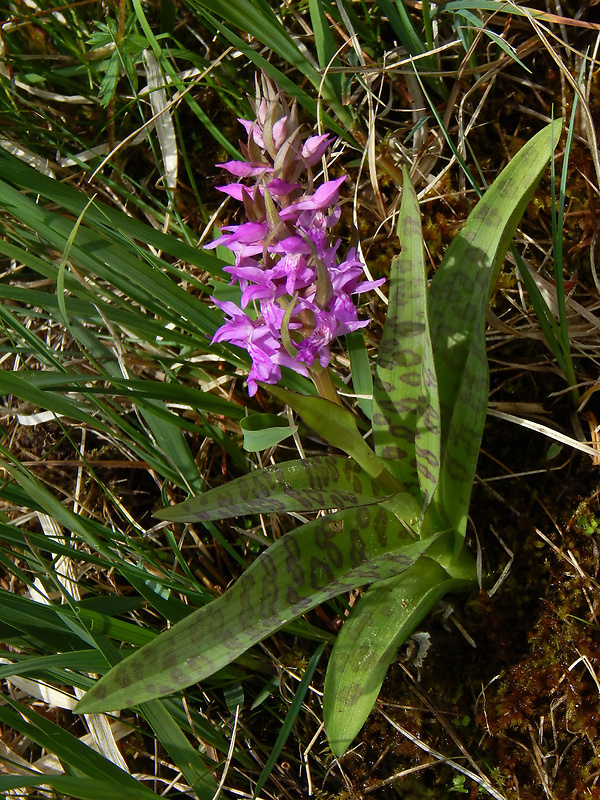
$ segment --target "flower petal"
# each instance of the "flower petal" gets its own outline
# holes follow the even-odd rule
[[[240,160],[233,160],[228,162],[218,163],[215,166],[225,170],[237,177],[252,177],[262,175],[262,174],[272,172],[272,168],[266,163],[253,163]]]

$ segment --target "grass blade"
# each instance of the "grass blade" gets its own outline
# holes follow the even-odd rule
[[[205,10],[234,27],[249,34],[265,44],[289,64],[299,70],[321,94],[323,100],[335,114],[344,126],[352,127],[353,118],[349,109],[343,106],[331,80],[331,76],[327,76],[323,79],[320,73],[297,45],[269,6],[259,1],[239,0],[187,0],[190,6],[200,11]],[[298,94],[297,90],[291,94]],[[281,87],[287,91],[286,86]]]
[[[381,10],[388,19],[399,40],[408,53],[413,56],[417,56],[425,53],[425,47],[416,31],[408,14],[403,0],[401,0],[396,4],[391,0],[378,0],[378,4]]]
[[[120,800],[143,800],[148,797],[156,800],[156,795],[139,783],[135,786],[122,786],[96,779],[34,773],[33,775],[0,775],[0,791],[8,793],[12,796],[16,790],[31,787],[50,787],[56,789],[63,797],[76,798],[80,800],[104,800],[112,796],[118,796]]]
[[[155,228],[103,203],[96,198],[86,211],[85,219],[87,224],[97,226],[111,239],[123,242],[124,237],[145,243],[184,262],[193,264],[213,275],[221,275],[222,262],[213,254],[205,250],[194,247],[174,236],[163,233]],[[0,148],[0,170],[3,180],[32,193],[41,195],[63,209],[78,217],[85,208],[89,200],[87,195],[62,182],[43,175]],[[37,209],[41,213],[42,207]]]
[[[3,700],[6,705],[0,707],[0,718],[3,723],[22,733],[40,746],[55,754],[66,765],[80,774],[101,783],[110,783],[117,797],[120,787],[124,792],[129,792],[127,796],[143,798],[156,796],[129,774],[83,743],[76,737],[26,706],[4,695]],[[46,783],[43,775],[38,783]]]
[[[170,713],[165,704],[160,701],[155,701],[144,704],[140,710],[142,714],[167,752],[171,755],[175,764],[179,769],[193,790],[198,800],[213,800],[218,790],[218,784],[194,748]]]
[[[316,650],[307,666],[287,713],[272,750],[254,789],[254,797],[258,797],[275,765],[283,747],[293,728],[300,712],[315,671],[327,643],[323,643]]]
[[[342,72],[329,74],[326,72],[331,66],[340,67],[341,63],[337,55],[338,48],[334,40],[325,11],[325,3],[321,0],[309,0],[309,8],[319,64],[321,71],[326,74],[336,95],[336,99],[341,103],[342,87]]]

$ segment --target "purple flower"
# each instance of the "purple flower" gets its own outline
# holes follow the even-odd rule
[[[225,341],[239,346],[248,351],[253,363],[248,379],[248,394],[253,397],[257,390],[257,381],[268,383],[277,383],[281,377],[281,366],[286,366],[294,368],[303,375],[308,376],[308,371],[300,364],[296,364],[292,358],[286,352],[277,336],[273,334],[263,319],[253,320],[233,303],[229,301],[218,301],[213,298],[213,302],[231,318],[225,325],[221,326],[212,339],[212,343]]]
[[[297,212],[306,210],[315,211],[322,211],[337,203],[339,194],[339,188],[345,180],[345,176],[338,179],[326,182],[319,186],[313,195],[308,196],[301,199],[284,209],[281,214],[283,219],[287,219],[297,217]]]
[[[302,146],[301,154],[309,167],[315,166],[322,157],[333,140],[334,138],[325,133],[324,135],[312,136],[307,139]]]
[[[238,177],[251,177],[260,176],[268,172],[272,172],[273,169],[262,163],[254,164],[239,160],[232,160],[232,161],[216,164],[216,166],[226,170],[231,174]]]
[[[241,288],[241,307],[231,302],[214,301],[227,317],[213,338],[212,342],[228,342],[246,350],[253,360],[248,380],[248,393],[254,396],[258,382],[275,383],[281,379],[281,367],[288,367],[305,376],[312,370],[326,369],[331,359],[330,345],[338,337],[367,325],[369,320],[360,320],[351,297],[368,291],[382,284],[385,280],[363,281],[363,264],[353,247],[342,261],[337,257],[341,241],[332,239],[330,231],[340,218],[339,191],[346,177],[340,177],[315,185],[312,169],[321,159],[332,141],[329,134],[308,136],[301,131],[295,101],[290,107],[276,88],[264,75],[253,105],[257,120],[240,120],[247,134],[247,142],[239,144],[246,161],[230,161],[217,165],[240,180],[217,188],[242,203],[248,221],[223,228],[223,235],[205,247],[225,246],[235,254],[235,264],[224,269]],[[245,311],[251,303],[255,312],[252,317]]]

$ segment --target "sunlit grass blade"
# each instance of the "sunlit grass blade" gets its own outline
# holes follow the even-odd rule
[[[42,408],[53,412],[57,415],[63,416],[93,425],[97,425],[98,429],[108,433],[110,429],[92,416],[93,409],[81,402],[53,393],[45,392],[34,385],[18,372],[10,372],[6,371],[2,377],[3,394],[10,394],[23,400],[37,405]]]
[[[7,652],[8,657],[15,659],[14,663],[0,665],[0,680],[8,677],[26,675],[30,673],[42,674],[47,673],[59,674],[60,668],[65,668],[87,672],[103,672],[108,668],[108,664],[102,655],[95,649],[77,651],[71,650],[67,652],[46,656],[36,656]],[[61,676],[64,682],[65,674],[64,670]],[[36,604],[39,609],[41,604]]]
[[[424,541],[413,537],[395,515],[380,507],[368,507],[346,510],[318,519],[279,539],[258,558],[226,593],[167,630],[149,645],[124,661],[102,678],[78,705],[78,710],[84,713],[128,707],[165,695],[208,677],[283,625],[332,597],[357,586],[400,573],[407,568],[437,540],[435,535]],[[410,494],[394,498],[404,509],[405,520],[414,519],[420,510]]]
[[[67,626],[54,609],[37,603],[29,598],[18,596],[1,589],[0,594],[3,610],[3,617],[0,626],[2,641],[18,647],[26,647],[33,644],[38,647],[56,648],[63,651],[70,651],[81,647],[81,641]]]
[[[108,320],[128,332],[127,339],[132,338],[167,346],[194,347],[198,340],[189,333],[176,328],[166,329],[163,321],[150,318],[131,305],[119,308],[100,297],[94,297],[93,292],[78,287],[79,297],[65,296],[64,304],[70,319],[74,318],[81,322],[92,323],[96,329],[104,326]],[[55,320],[59,319],[60,308],[56,294],[0,283],[0,298],[14,300],[18,303],[13,310],[21,316],[32,316],[33,312],[29,305],[49,314]],[[3,318],[31,348],[31,352],[38,354],[41,360],[62,369],[60,355],[44,347],[43,343],[34,341],[36,337],[16,320],[15,316],[4,307]],[[28,251],[5,241],[0,241],[0,253],[41,274],[56,277],[54,269],[50,268],[47,262]],[[74,283],[67,273],[66,277],[72,292]]]
[[[180,482],[195,491],[202,491],[203,481],[188,445],[183,436],[181,426],[177,417],[169,411],[166,405],[161,400],[145,398],[139,405],[141,409],[141,415],[148,426],[151,434],[148,438],[148,450],[155,454],[160,453],[167,463],[172,466],[180,477]],[[85,354],[89,355],[106,370],[106,376],[109,380],[113,377],[121,377],[121,366],[113,354],[92,331],[78,324],[69,324],[69,333],[83,346]]]
[[[374,385],[373,416],[373,435],[376,453],[385,460],[391,473],[402,486],[422,496],[424,512],[436,488],[439,479],[440,453],[439,402],[434,360],[429,331],[427,304],[427,284],[418,200],[407,171],[404,167],[403,196],[397,231],[402,249],[401,254],[393,259],[390,275],[390,293],[387,316],[377,362]]]
[[[107,280],[111,285],[110,297],[119,305],[127,304],[116,299],[115,288],[142,306],[187,329],[212,334],[218,325],[219,317],[196,298],[175,284],[168,275],[161,272],[135,255],[135,249],[118,244],[103,232],[99,233],[88,227],[90,215],[86,213],[86,225],[80,225],[70,251],[71,261],[79,267]],[[16,216],[48,244],[63,252],[73,227],[72,221],[61,215],[47,210],[7,184],[1,183],[0,205],[8,212]],[[76,295],[89,296],[90,288],[83,288],[78,280],[65,277],[65,286]],[[58,275],[58,267],[47,262],[44,270],[47,277],[56,281]],[[146,255],[140,248],[139,255]],[[148,261],[154,260],[148,254]]]
[[[108,396],[112,393],[126,395],[141,401],[142,399],[168,401],[197,408],[210,414],[219,414],[235,419],[244,418],[244,408],[224,398],[181,383],[152,381],[135,378],[126,378],[109,375],[96,376],[72,372],[54,371],[25,373],[22,378],[28,385],[41,392],[53,389],[63,392],[74,391],[84,395],[104,394]],[[109,381],[114,387],[112,391],[104,386],[94,386]],[[41,399],[41,395],[36,395],[34,402]],[[214,431],[215,439],[219,436]],[[0,297],[3,291],[0,287]]]
[[[41,408],[53,412],[57,417],[84,422],[93,425],[95,429],[109,435],[114,431],[109,424],[93,414],[93,407],[84,403],[66,398],[59,392],[39,389],[26,375],[16,372],[6,372],[3,380],[5,391],[26,402],[34,403]],[[185,485],[184,474],[168,456],[152,445],[151,439],[121,418],[118,413],[105,404],[100,403],[105,419],[114,419],[117,427],[131,436],[129,443],[137,451],[141,458],[147,460],[158,472],[179,485]],[[178,452],[181,459],[187,446],[181,439],[181,427],[172,422],[173,415],[165,414],[164,423],[176,429],[179,447]],[[199,479],[188,459],[180,465],[188,474],[190,480],[197,485]],[[175,456],[176,439],[169,441],[169,448]],[[141,404],[148,406],[147,400]]]
[[[181,427],[175,423],[175,416],[169,412],[165,404],[160,401],[154,401],[150,403],[146,402],[146,407],[141,413],[151,432],[155,447],[174,468],[188,487],[197,492],[202,490],[204,482],[189,446],[182,433]]]
[[[13,478],[28,495],[28,506],[32,503],[38,504],[47,514],[55,519],[69,530],[75,533],[95,551],[99,553],[113,563],[117,554],[100,537],[100,532],[108,533],[107,529],[97,523],[93,520],[82,517],[63,505],[57,497],[25,468],[20,465],[4,448],[0,448],[0,452],[3,457],[1,462],[2,466]]]
[[[144,704],[140,710],[142,715],[151,727],[157,739],[171,756],[175,765],[179,768],[198,800],[213,800],[218,790],[217,780],[211,775],[208,767],[185,735],[180,726],[169,712],[166,704],[161,701],[153,701]]]
[[[4,694],[4,705],[0,707],[0,718],[2,722],[56,755],[65,766],[77,773],[105,784],[111,784],[117,797],[121,786],[127,797],[156,797],[154,793],[147,789],[128,773],[124,771],[55,723]],[[38,783],[46,783],[41,775]]]
[[[114,555],[109,559],[66,544],[61,541],[51,540],[44,534],[28,531],[26,535],[16,526],[0,523],[0,541],[9,544],[25,553],[33,546],[41,551],[48,550],[51,544],[52,552],[56,555],[76,559],[81,562],[102,569],[113,569],[115,565]],[[45,507],[43,501],[48,497],[40,495],[38,499],[42,501],[39,505],[31,496],[21,492],[20,487],[8,484],[0,489],[0,497],[15,505],[33,509],[37,511],[52,511]],[[123,544],[123,539],[113,529],[105,528],[95,521],[87,520],[85,524],[90,527],[97,537],[103,536],[118,546]],[[148,580],[147,572],[142,568],[123,562],[118,564],[118,569],[130,580]],[[156,575],[153,579],[159,585],[167,585],[169,581],[162,582]],[[29,476],[29,482],[27,486],[35,486],[33,477]]]
[[[368,588],[342,627],[336,639],[326,674],[323,699],[324,720],[329,743],[334,755],[341,757],[348,748],[362,727],[373,707],[388,669],[404,641],[445,594],[472,586],[474,571],[472,564],[466,565],[465,574],[471,573],[468,578],[451,577],[445,569],[427,556],[423,556],[409,569],[400,575],[376,583]]]
[[[149,245],[182,261],[195,265],[211,274],[221,275],[222,262],[214,254],[191,245],[174,235],[167,235],[154,227],[116,209],[95,198],[85,213],[85,223],[100,228],[105,236],[112,241],[124,243],[128,239]],[[0,148],[0,171],[3,180],[36,195],[41,195],[76,217],[80,215],[88,203],[90,196],[66,184],[43,175]],[[38,206],[38,214],[42,214],[43,208]],[[20,208],[13,199],[13,207]],[[74,221],[69,220],[71,230]]]
[[[282,513],[290,511],[306,512],[329,508],[334,509],[371,505],[386,495],[380,485],[354,462],[348,458],[329,456],[287,462],[257,470],[236,480],[172,507],[156,512],[155,517],[170,521],[184,521],[218,519],[256,513]]]
[[[22,323],[9,309],[5,304],[0,303],[0,319],[4,325],[6,330],[12,332],[10,337],[16,349],[17,343],[21,344],[21,352],[26,348],[38,358],[42,364],[60,370],[64,369],[59,360],[54,353],[50,352],[43,342]],[[0,284],[0,298],[10,295],[10,291],[5,294],[3,290],[5,287]],[[25,293],[23,297],[25,300]]]
[[[265,44],[308,79],[321,94],[324,102],[344,126],[351,127],[353,120],[351,110],[342,104],[341,97],[335,84],[339,80],[332,83],[331,76],[321,76],[320,72],[292,38],[284,26],[277,18],[271,7],[259,0],[187,0],[188,5],[201,13],[206,11],[236,28],[244,31]],[[227,35],[227,31],[221,30],[222,34]],[[287,86],[281,86],[287,91]]]
[[[442,470],[438,489],[440,505],[457,531],[464,535],[473,479],[485,418],[487,402],[488,370],[485,349],[485,311],[490,293],[514,233],[531,195],[550,159],[562,126],[557,122],[546,127],[526,144],[501,173],[471,213],[463,230],[455,237],[432,282],[429,299],[429,317],[438,378],[442,423]]]

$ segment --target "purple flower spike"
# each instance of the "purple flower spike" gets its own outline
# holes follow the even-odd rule
[[[205,247],[226,246],[235,254],[235,265],[224,268],[242,291],[241,307],[231,302],[214,301],[227,317],[211,342],[227,342],[245,349],[253,360],[248,380],[248,394],[254,396],[258,382],[273,384],[281,380],[281,367],[287,367],[306,377],[314,370],[327,368],[331,358],[330,347],[336,338],[365,326],[369,320],[360,320],[352,297],[379,287],[385,280],[364,281],[364,265],[353,247],[341,261],[338,257],[340,241],[331,238],[331,230],[340,218],[339,191],[346,177],[340,177],[316,185],[311,169],[318,164],[333,140],[330,135],[306,135],[301,132],[295,102],[290,106],[271,82],[264,75],[254,102],[255,121],[239,119],[247,134],[247,144],[240,143],[245,161],[229,161],[217,165],[242,182],[233,182],[217,188],[242,204],[248,221],[223,228],[223,235]],[[245,310],[251,303],[255,313],[251,318]]]

